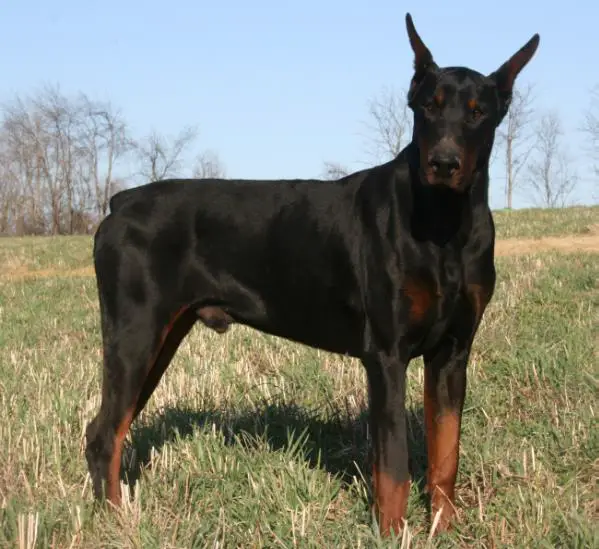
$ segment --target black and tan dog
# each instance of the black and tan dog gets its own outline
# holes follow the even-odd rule
[[[489,159],[497,127],[507,112],[516,76],[536,52],[540,37],[536,35],[495,72],[486,76],[464,67],[439,68],[406,15],[407,30],[416,61],[408,99],[414,115],[413,141],[393,160],[334,181],[304,180],[175,180],[155,182],[116,194],[111,200],[111,211],[95,235],[94,257],[100,304],[104,360],[101,410],[88,427],[86,455],[96,497],[120,504],[120,470],[123,442],[131,424],[151,396],[180,343],[197,320],[220,333],[234,322],[327,351],[359,357],[366,368],[369,388],[373,459],[374,508],[383,534],[402,529],[410,486],[405,416],[405,371],[412,357],[423,356],[425,364],[424,404],[428,455],[428,486],[433,514],[440,510],[440,531],[448,527],[455,512],[454,497],[467,366],[472,342],[495,284],[493,219],[488,205]]]

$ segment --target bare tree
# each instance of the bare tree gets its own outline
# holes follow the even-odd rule
[[[132,148],[132,142],[129,136],[126,123],[120,111],[116,109],[109,103],[104,103],[93,101],[83,93],[80,97],[82,117],[80,136],[80,144],[83,161],[80,166],[80,176],[82,180],[86,184],[94,212],[98,216],[103,217],[107,214],[110,197],[122,187],[122,182],[116,175],[116,167],[118,163]]]
[[[196,158],[196,162],[193,171],[193,177],[198,178],[206,178],[213,179],[224,178],[226,174],[225,168],[217,153],[209,149],[198,154]]]
[[[19,182],[18,164],[12,159],[6,137],[3,133],[0,137],[0,234],[9,234],[15,231],[20,213],[23,209],[23,201],[24,197]]]
[[[350,172],[347,168],[336,162],[330,162],[328,161],[324,163],[323,175],[321,176],[325,179],[332,180],[339,179],[348,175]]]
[[[38,189],[34,189],[34,151],[31,143],[21,130],[20,124],[22,121],[15,116],[9,125],[5,119],[3,124],[0,144],[1,148],[0,165],[0,222],[2,235],[17,231],[20,219],[24,219],[25,213],[28,209],[30,219],[36,217],[36,208],[40,201],[25,203],[26,187],[31,197],[35,196]],[[19,108],[15,108],[15,113],[21,114]]]
[[[64,95],[58,87],[47,87],[30,97],[18,98],[4,106],[0,133],[2,174],[4,181],[2,195],[11,193],[11,207],[4,207],[1,221],[4,231],[13,231],[23,234],[50,232],[54,234],[63,233],[86,232],[106,213],[110,196],[116,191],[115,163],[127,150],[126,127],[121,115],[108,104],[93,101],[84,95],[73,97]]]
[[[130,153],[139,161],[139,173],[147,179],[163,179],[174,176],[183,166],[185,152],[195,138],[195,130],[187,127],[171,140],[154,132],[144,140],[136,143],[130,138],[126,122],[120,111],[107,102],[96,101],[85,95],[69,96],[62,93],[59,88],[48,86],[30,96],[18,97],[2,106],[0,124],[0,234],[54,234],[90,232],[107,213],[111,196],[126,186],[125,165],[123,161],[132,159]],[[194,173],[201,177],[224,177],[224,167],[215,151],[206,151],[197,156]]]
[[[24,99],[18,98],[5,108],[2,127],[8,155],[12,164],[12,174],[17,179],[22,195],[21,206],[17,222],[17,232],[34,233],[49,231],[54,234],[75,232],[75,223],[89,207],[89,196],[81,182],[79,175],[83,154],[80,139],[82,112],[80,103],[62,94],[58,87],[46,87],[32,97]]]
[[[63,95],[57,87],[48,87],[33,99],[33,107],[43,122],[41,129],[41,142],[44,148],[42,167],[47,187],[50,194],[52,233],[57,234],[61,232],[73,233],[74,212],[85,209],[86,201],[84,190],[77,186],[76,175],[76,165],[82,155],[78,140],[79,126],[81,121],[79,105]]]
[[[26,198],[19,213],[21,230],[28,231],[28,227],[32,229],[39,224],[48,225],[51,232],[55,234],[61,232],[62,226],[63,201],[65,197],[65,188],[70,183],[63,180],[71,174],[70,161],[73,155],[68,149],[71,126],[70,116],[59,100],[56,90],[48,89],[33,99],[25,99],[18,98],[10,105],[5,108],[3,126],[9,154],[14,166],[13,173],[18,178],[21,191]]]
[[[588,137],[590,144],[590,152],[595,162],[599,163],[599,85],[597,85],[591,92],[590,104],[584,115],[584,120],[582,130]],[[595,164],[593,167],[596,174],[599,175],[599,165]]]
[[[397,156],[412,138],[412,115],[407,104],[407,92],[385,87],[369,101],[367,119],[363,124],[365,128],[365,153],[374,162],[385,162]],[[323,164],[324,179],[336,179],[349,174],[349,170],[336,162],[327,161]]]
[[[534,149],[534,155],[529,164],[529,172],[528,183],[534,200],[542,206],[552,208],[565,206],[578,181],[577,175],[572,170],[570,160],[561,142],[563,131],[560,119],[557,113],[550,110],[541,117],[536,127],[536,141]]]
[[[386,87],[369,102],[369,117],[365,124],[367,131],[367,151],[377,162],[391,160],[408,144],[412,136],[412,116],[407,104],[407,93],[403,90],[399,91]]]
[[[522,88],[514,88],[509,110],[497,134],[499,143],[503,145],[505,156],[504,162],[505,174],[505,193],[507,209],[512,209],[514,190],[519,180],[519,176],[525,166],[534,146],[530,128],[534,113],[532,105],[533,99],[533,88],[531,84]]]
[[[170,139],[154,131],[144,139],[133,144],[134,148],[137,154],[139,165],[138,175],[147,181],[154,181],[166,179],[177,176],[182,166],[182,156],[187,148],[189,148],[198,135],[195,128],[185,127],[175,138]]]

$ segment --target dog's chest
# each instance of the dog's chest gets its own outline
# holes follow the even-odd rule
[[[419,265],[417,269],[413,269],[405,273],[400,289],[400,300],[402,304],[400,316],[406,329],[406,333],[411,341],[423,344],[432,344],[447,331],[449,327],[468,304],[468,285],[459,262],[453,261],[440,262],[433,266],[429,265]]]

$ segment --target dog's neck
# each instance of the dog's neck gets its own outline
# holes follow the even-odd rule
[[[488,214],[488,208],[489,159],[488,154],[481,158],[473,175],[473,181],[467,190],[461,193],[444,186],[432,186],[422,179],[422,173],[420,169],[420,154],[417,146],[414,141],[407,147],[407,157],[410,173],[411,205],[410,209],[411,229],[414,237],[420,240],[428,240],[441,244],[445,244],[450,241],[465,241],[473,226],[474,222],[478,216]]]

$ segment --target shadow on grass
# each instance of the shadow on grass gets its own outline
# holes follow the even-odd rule
[[[274,451],[290,449],[300,435],[304,433],[303,457],[311,467],[319,467],[347,482],[351,482],[353,476],[369,478],[370,463],[368,438],[368,419],[366,411],[355,417],[340,412],[325,420],[296,405],[282,404],[266,404],[256,409],[240,413],[228,413],[221,410],[197,410],[168,408],[161,414],[156,414],[148,424],[142,424],[132,429],[133,446],[136,454],[136,460],[126,460],[122,479],[134,488],[143,468],[149,465],[152,447],[159,452],[163,445],[176,439],[190,437],[196,429],[214,427],[223,434],[226,445],[251,445],[254,439],[266,440],[269,448]],[[411,477],[422,495],[425,481],[426,463],[426,451],[423,427],[423,409],[419,408],[406,410]]]

